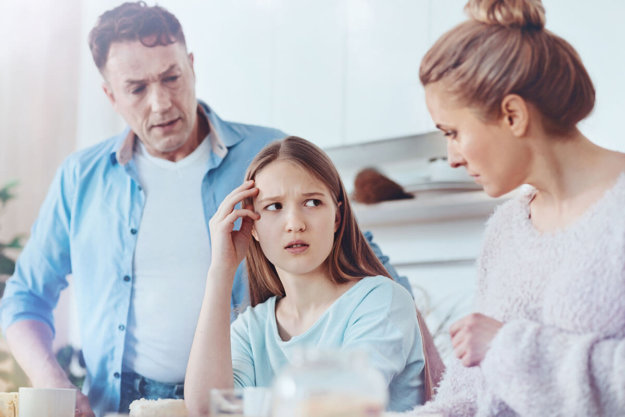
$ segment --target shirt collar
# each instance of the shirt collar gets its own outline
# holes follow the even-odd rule
[[[211,148],[212,152],[223,159],[228,152],[227,147],[239,142],[241,138],[238,136],[228,135],[223,132],[221,120],[217,116],[208,106],[202,103],[198,103],[198,116],[204,118],[207,122],[209,126],[209,134],[207,139],[210,140]],[[137,138],[136,134],[128,126],[119,137],[117,142],[111,155],[111,162],[118,163],[123,166],[125,165],[133,158],[135,142]],[[232,138],[226,143],[222,138]]]

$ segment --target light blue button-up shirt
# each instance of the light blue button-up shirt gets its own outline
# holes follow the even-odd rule
[[[87,373],[85,388],[96,416],[102,416],[105,412],[117,410],[120,399],[120,378],[133,279],[133,258],[145,197],[139,182],[133,157],[135,135],[127,129],[122,134],[69,156],[58,170],[32,230],[30,239],[19,257],[14,275],[8,280],[1,307],[1,317],[3,330],[18,320],[31,319],[46,323],[54,331],[53,312],[61,291],[68,286],[66,276],[72,273],[78,313],[78,319]],[[208,227],[208,222],[223,199],[243,181],[246,168],[258,151],[268,143],[285,136],[280,130],[222,121],[207,105],[199,103],[208,120],[212,130],[211,154],[202,184],[202,198],[204,206],[204,220],[198,227]],[[246,293],[246,284],[242,276],[243,268],[239,268],[233,289],[231,303],[233,307],[241,304]],[[171,303],[186,303],[172,294]]]

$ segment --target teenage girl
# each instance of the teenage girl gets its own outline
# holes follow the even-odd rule
[[[423,401],[422,373],[424,360],[414,301],[404,288],[390,279],[359,230],[338,172],[326,154],[310,142],[296,137],[290,137],[266,146],[255,158],[248,169],[245,182],[226,198],[210,222],[212,261],[208,274],[204,299],[186,373],[185,398],[189,412],[194,415],[207,415],[209,389],[254,386],[270,386],[276,373],[291,361],[295,352],[302,347],[353,349],[365,351],[374,367],[384,375],[390,394],[388,409],[397,411],[408,410]],[[251,306],[230,325],[230,294],[236,268],[246,255]],[[239,219],[241,223],[239,230],[232,230]]]

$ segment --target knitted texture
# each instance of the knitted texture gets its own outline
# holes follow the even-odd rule
[[[450,361],[434,401],[415,409],[410,415],[423,415],[428,412],[438,412],[445,416],[625,416],[625,172],[610,189],[580,217],[565,229],[550,233],[539,233],[531,223],[529,205],[534,191],[529,189],[500,206],[488,221],[483,248],[478,263],[476,310],[503,322],[480,366],[465,368],[455,357]]]

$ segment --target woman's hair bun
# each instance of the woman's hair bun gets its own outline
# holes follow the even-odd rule
[[[545,10],[542,4],[541,0],[469,0],[465,7],[465,12],[474,20],[485,24],[526,29],[543,29],[545,25]]]

